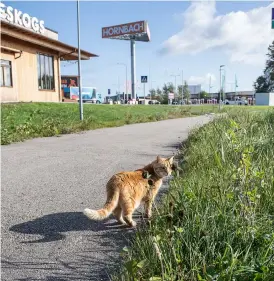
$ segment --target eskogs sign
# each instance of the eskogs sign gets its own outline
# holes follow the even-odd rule
[[[1,3],[0,4],[0,9],[1,19],[2,19],[9,22],[13,24],[19,25],[26,28],[31,29],[36,32],[43,34],[45,30],[44,23],[44,21],[40,20],[39,20],[35,17],[31,17],[26,13],[24,13],[10,6],[6,6],[5,4]]]

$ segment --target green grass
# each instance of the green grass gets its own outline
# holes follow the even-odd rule
[[[247,110],[231,110],[225,117],[219,118],[201,128],[194,130],[183,147],[180,156],[183,172],[180,176],[173,179],[168,193],[162,200],[162,204],[154,210],[153,218],[147,226],[139,228],[129,247],[123,250],[124,261],[121,269],[111,280],[128,281],[151,281],[155,280],[164,281],[214,281],[229,281],[274,280],[274,109],[258,112],[251,112]]]
[[[79,108],[78,104],[36,103],[20,103],[16,104],[2,104],[1,109],[2,110],[1,119],[2,124],[1,129],[1,145],[38,137],[46,137],[77,132],[86,130],[90,130],[99,128],[121,126],[127,124],[146,122],[197,115],[217,111],[219,107],[213,106],[144,106],[140,105],[136,106],[104,105],[94,105],[88,104],[84,105],[84,121],[79,121]]]

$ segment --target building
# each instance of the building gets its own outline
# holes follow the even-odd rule
[[[199,98],[199,94],[201,91],[201,85],[199,84],[195,85],[188,85],[189,92],[190,94],[190,98],[192,99]]]
[[[270,106],[274,106],[274,93],[257,93],[255,94],[256,98],[256,105]]]
[[[236,97],[242,98],[246,98],[246,99],[250,98],[254,98],[255,92],[254,90],[250,91],[237,91],[236,93]],[[225,93],[226,99],[231,100],[235,99],[235,92],[227,92]]]
[[[1,17],[1,102],[57,102],[62,101],[60,63],[62,60],[69,61],[78,59],[78,49],[62,42],[58,40],[58,33],[50,29],[44,27],[44,21],[38,19],[4,4],[0,2]],[[81,60],[87,60],[93,57],[98,57],[96,55],[81,49]]]
[[[250,98],[254,98],[255,92],[255,91],[251,90],[253,91],[237,91],[236,93],[236,97],[241,98],[246,98],[246,99]],[[232,100],[236,99],[235,98],[235,92],[225,92],[224,95],[225,99]],[[219,92],[209,93],[209,98],[212,98],[219,99]]]

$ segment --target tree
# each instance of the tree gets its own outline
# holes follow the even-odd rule
[[[187,82],[185,81],[183,88],[183,95],[184,99],[186,99],[188,101],[190,97],[190,94]]]
[[[150,95],[152,99],[155,99],[156,95],[156,90],[152,88],[152,89],[149,90]]]
[[[162,90],[158,88],[157,88],[156,92],[157,96],[161,96],[162,94]]]
[[[155,99],[159,101],[161,103],[163,103],[163,94],[161,89],[159,88],[158,87],[156,91],[156,95]]]
[[[182,101],[183,87],[184,86],[180,85],[178,87],[178,100],[181,101]]]
[[[204,99],[208,97],[208,93],[205,91],[201,91],[199,94],[200,99]]]
[[[266,61],[266,66],[263,72],[263,75],[259,76],[256,80],[254,84],[254,86],[256,93],[265,92],[269,92],[274,91],[274,40],[271,45],[268,48],[268,52],[267,56],[268,58]]]
[[[266,77],[262,75],[260,76],[259,76],[254,84],[255,92],[258,93],[263,93],[268,92],[268,90],[270,86],[268,82]]]
[[[266,77],[267,81],[269,84],[269,92],[274,91],[274,40],[271,45],[268,48],[268,55],[267,53],[268,58],[266,62],[266,67],[264,71],[264,73]]]
[[[175,87],[174,87],[173,83],[167,83],[169,84],[164,84],[163,88],[162,92],[163,90],[163,99],[162,103],[164,104],[168,104],[168,94],[170,93],[174,93],[174,91]]]

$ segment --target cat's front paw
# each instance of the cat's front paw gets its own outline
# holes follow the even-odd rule
[[[134,228],[135,226],[136,228],[137,223],[134,221],[133,220],[130,224],[130,226]]]
[[[145,216],[145,218],[150,219],[152,217],[152,213],[148,212],[150,213],[146,213]]]

